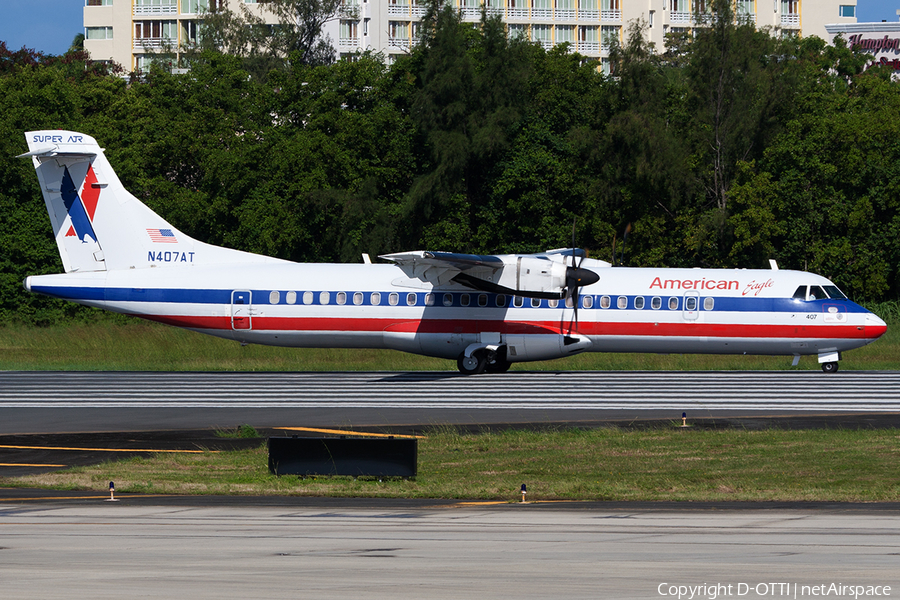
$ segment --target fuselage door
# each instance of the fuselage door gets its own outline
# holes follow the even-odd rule
[[[248,330],[252,329],[251,312],[251,303],[252,295],[250,291],[236,291],[232,291],[231,314],[231,321],[233,330]]]
[[[697,320],[699,313],[699,296],[697,292],[689,292],[684,295],[683,302],[683,318],[688,321],[692,321]]]

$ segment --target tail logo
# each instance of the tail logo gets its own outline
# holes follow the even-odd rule
[[[65,237],[76,237],[84,243],[88,243],[88,236],[92,242],[97,242],[97,237],[92,226],[92,221],[98,204],[100,189],[96,186],[97,180],[92,167],[88,168],[83,187],[81,197],[78,193],[67,166],[64,170],[61,188],[60,192],[71,223]]]
[[[153,243],[177,243],[177,239],[172,230],[170,229],[152,229],[148,228],[146,230],[150,238]]]

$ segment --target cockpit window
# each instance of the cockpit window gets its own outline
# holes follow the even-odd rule
[[[828,295],[832,299],[836,299],[845,300],[848,298],[835,286],[824,286],[824,289]]]
[[[827,296],[820,286],[810,286],[808,300],[812,300],[827,299]]]
[[[799,286],[792,297],[795,299],[805,300],[807,292],[807,286]]]

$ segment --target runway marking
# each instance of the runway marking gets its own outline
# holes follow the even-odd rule
[[[415,435],[387,434],[364,432],[359,432],[347,430],[326,429],[318,428],[296,427],[276,427],[272,429],[280,430],[303,431],[310,432],[327,433],[345,435],[371,437],[398,438],[407,439],[423,439],[427,436]]]
[[[66,467],[69,465],[61,464],[40,464],[18,463],[0,463],[0,467]]]
[[[164,453],[218,453],[221,451],[209,450],[183,450],[161,449],[122,449],[100,448],[59,447],[43,446],[0,445],[0,448],[7,449],[53,450],[62,451],[82,451],[105,452],[141,452]]]
[[[10,503],[32,501],[59,500],[69,500],[96,499],[109,500],[109,494],[94,496],[52,496],[24,498],[0,498],[0,502],[5,502]],[[144,494],[136,495],[128,494],[120,497],[120,499],[141,498],[155,498],[172,497],[175,495],[149,494]],[[13,523],[0,523],[10,525]]]

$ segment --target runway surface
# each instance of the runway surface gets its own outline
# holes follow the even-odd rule
[[[819,372],[523,372],[467,377],[452,372],[284,373],[42,372],[1,372],[0,377],[0,408],[3,412],[0,433],[15,433],[136,430],[208,427],[247,423],[262,427],[289,425],[331,425],[550,422],[610,419],[676,419],[685,411],[692,418],[764,415],[900,413],[900,372],[853,372],[826,374]]]
[[[900,594],[900,511],[854,510],[838,506],[817,509],[707,510],[668,508],[607,508],[602,505],[474,505],[447,501],[445,505],[285,498],[258,504],[251,498],[220,502],[204,499],[127,499],[111,504],[97,498],[43,502],[0,502],[0,573],[5,597],[21,599],[118,598],[419,598],[642,598],[685,598],[693,587],[696,598],[808,598],[825,596],[823,590],[850,586],[891,598]]]

